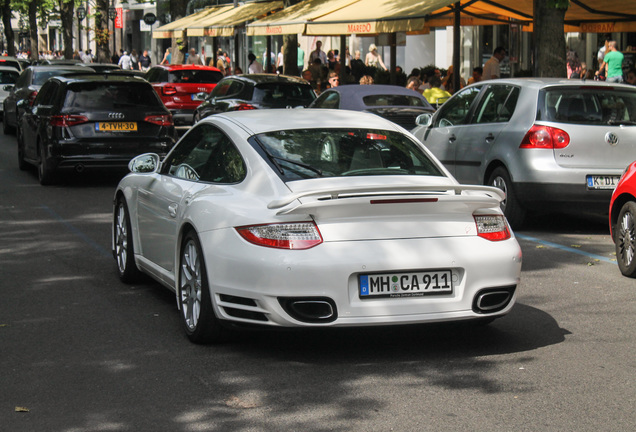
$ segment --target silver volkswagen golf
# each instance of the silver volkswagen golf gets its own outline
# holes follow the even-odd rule
[[[579,80],[522,78],[484,81],[464,88],[447,101],[434,115],[424,114],[418,118],[418,126],[411,132],[435,154],[461,183],[493,185],[505,190],[507,198],[501,205],[512,227],[520,227],[532,212],[578,209],[583,212],[607,212],[611,194],[626,166],[636,158],[636,86]]]

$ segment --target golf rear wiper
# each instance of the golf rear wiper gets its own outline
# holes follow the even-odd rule
[[[318,174],[319,178],[323,176],[322,170],[313,167],[307,164],[289,159],[275,156],[270,154],[269,157],[274,160],[277,160],[289,163],[306,169]],[[280,168],[280,164],[275,164],[278,165]]]

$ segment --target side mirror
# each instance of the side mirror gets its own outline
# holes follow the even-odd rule
[[[193,96],[193,100],[198,101],[203,101],[207,98],[208,94],[209,93],[203,92],[199,92]]]
[[[152,153],[148,153],[137,156],[130,161],[128,165],[129,170],[134,173],[153,173],[157,171],[160,165],[160,158],[158,154]]]
[[[420,115],[416,118],[416,124],[419,126],[429,127],[432,123],[433,114],[429,113],[425,113]]]
[[[15,86],[14,84],[10,84],[8,85],[4,85],[2,88],[3,90],[8,92],[9,91],[13,90]]]

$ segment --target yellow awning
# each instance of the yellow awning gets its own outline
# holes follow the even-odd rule
[[[170,38],[175,37],[180,38],[185,36],[185,31],[189,26],[197,23],[201,20],[211,17],[226,11],[231,8],[231,4],[226,6],[219,6],[207,8],[162,26],[153,31],[153,39]]]
[[[261,2],[249,3],[229,10],[213,17],[206,19],[188,27],[187,32],[188,37],[200,37],[204,36],[215,37],[230,37],[234,35],[234,31],[236,27],[241,25],[248,21],[254,20],[263,17],[269,13],[283,8],[283,1],[270,1],[268,2]]]
[[[304,33],[306,23],[356,2],[360,0],[307,0],[287,8],[246,25],[247,36],[265,36],[283,34],[299,34]]]
[[[426,0],[422,1],[404,0],[360,0],[347,6],[307,23],[306,30],[306,35],[329,35],[372,34],[402,32],[420,32],[426,27],[425,17],[440,8],[449,4],[449,0]]]

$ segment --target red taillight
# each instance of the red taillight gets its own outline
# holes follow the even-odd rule
[[[273,248],[299,250],[308,249],[318,245],[323,241],[320,233],[314,222],[297,222],[295,223],[287,223],[241,227],[235,228],[238,232],[245,240],[256,245]]]
[[[144,120],[146,122],[154,124],[161,126],[172,126],[173,122],[172,115],[168,114],[164,115],[154,115],[146,116]]]
[[[252,110],[257,109],[256,107],[250,104],[245,103],[241,103],[234,107],[234,110]]]
[[[88,121],[88,119],[86,116],[78,115],[55,115],[50,118],[50,125],[57,127],[65,127],[72,126],[84,123]]]
[[[31,91],[31,92],[28,96],[29,105],[32,106],[38,93],[38,91]]]
[[[548,126],[534,125],[527,133],[523,139],[520,148],[558,149],[564,148],[568,146],[570,142],[570,138],[566,131]]]
[[[506,220],[503,215],[474,215],[475,222],[477,227],[477,232],[478,236],[491,241],[499,241],[511,238],[511,234]]]
[[[173,95],[177,93],[177,91],[176,87],[172,86],[165,86],[161,88],[164,95]]]

